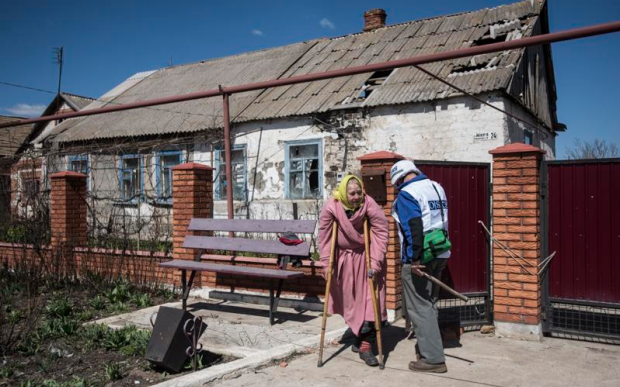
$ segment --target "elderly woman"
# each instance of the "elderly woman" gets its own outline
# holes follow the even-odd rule
[[[323,264],[323,277],[327,276],[331,245],[331,233],[333,222],[337,223],[338,229],[329,303],[329,313],[341,315],[356,337],[356,342],[353,348],[354,352],[359,350],[359,356],[368,366],[375,366],[379,364],[371,348],[376,336],[374,324],[375,319],[371,293],[368,281],[373,277],[378,287],[379,309],[382,321],[387,321],[387,313],[385,307],[385,276],[386,272],[385,255],[388,239],[388,221],[381,207],[370,197],[364,194],[362,181],[357,176],[347,175],[343,179],[332,197],[326,203],[321,212],[319,224],[319,237],[320,259]],[[366,261],[363,223],[366,218],[369,220],[371,268],[366,268]]]

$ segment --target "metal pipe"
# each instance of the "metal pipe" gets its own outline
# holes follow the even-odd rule
[[[230,134],[230,121],[229,98],[229,94],[225,93],[223,96],[223,114],[225,157],[226,190],[227,200],[228,219],[233,219],[234,217],[233,195],[232,166],[232,162]],[[234,232],[230,232],[230,237],[234,237]]]
[[[18,125],[106,113],[160,105],[211,97],[220,95],[237,93],[327,79],[416,65],[507,50],[582,38],[616,32],[620,31],[620,21],[608,23],[574,29],[486,45],[466,48],[410,58],[384,62],[374,64],[310,74],[229,87],[220,87],[216,89],[137,102],[101,108],[41,117],[30,119],[0,124],[0,128]]]

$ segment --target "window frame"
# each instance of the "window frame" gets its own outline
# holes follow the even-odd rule
[[[162,178],[163,168],[161,164],[161,158],[169,156],[179,156],[179,161],[178,165],[183,163],[183,152],[180,150],[163,150],[155,153],[154,157],[155,165],[155,170],[157,201],[158,203],[162,203],[171,204],[173,196],[172,191],[173,190],[172,181],[173,172],[170,170],[168,170],[171,184],[170,189],[170,197],[164,197],[163,195]]]
[[[221,158],[224,151],[223,146],[216,146],[214,149],[214,165],[215,169],[214,182],[214,188],[215,200],[226,200],[226,192],[221,192],[220,172],[222,167]],[[231,151],[243,150],[243,199],[234,199],[234,189],[233,191],[233,201],[248,201],[247,169],[247,144],[238,144],[232,146]]]
[[[67,157],[67,171],[73,171],[81,173],[84,173],[80,171],[75,171],[75,170],[71,168],[71,164],[76,161],[86,161],[86,173],[87,178],[86,180],[87,190],[90,190],[90,160],[89,155],[71,155]]]
[[[144,167],[143,164],[143,159],[142,155],[138,154],[125,154],[120,156],[119,160],[118,169],[118,177],[120,196],[121,202],[135,204],[142,201],[143,195],[143,187],[144,183],[143,172]],[[126,159],[138,159],[138,173],[140,184],[138,195],[130,200],[129,200],[124,197],[123,186],[122,187],[123,180],[122,175],[124,170],[123,165],[123,161]]]
[[[324,178],[324,171],[322,139],[309,139],[307,140],[301,140],[287,141],[285,144],[285,198],[292,200],[305,200],[322,199],[324,194],[323,180]],[[318,145],[318,175],[319,179],[318,183],[319,191],[316,197],[312,197],[304,196],[300,198],[291,198],[290,193],[290,172],[291,174],[290,165],[291,161],[290,156],[290,146],[299,146],[302,145]]]

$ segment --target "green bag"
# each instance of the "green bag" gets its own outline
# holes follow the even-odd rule
[[[429,232],[424,235],[423,250],[423,256],[421,260],[421,263],[425,264],[436,258],[443,253],[451,249],[451,243],[448,238],[448,233],[445,229],[445,221],[443,207],[443,202],[435,185],[433,185],[439,199],[442,221],[444,229],[436,229]]]
[[[441,254],[451,249],[451,243],[447,236],[447,231],[440,229],[436,229],[424,235],[423,256],[420,263],[426,264]]]

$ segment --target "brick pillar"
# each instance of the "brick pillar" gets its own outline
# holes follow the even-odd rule
[[[68,245],[75,246],[86,246],[87,218],[87,207],[85,199],[87,188],[86,184],[87,176],[81,173],[67,171],[53,174],[50,176],[51,182],[51,203],[50,213],[52,234],[51,239],[52,246]]]
[[[213,169],[205,165],[194,163],[184,163],[171,168],[173,173],[173,259],[196,260],[198,251],[194,249],[184,249],[182,245],[186,235],[198,235],[198,232],[187,231],[191,218],[211,218],[213,206]],[[174,277],[175,284],[181,284],[180,270],[175,270]],[[197,273],[194,286],[202,286],[201,276]]]
[[[546,152],[538,148],[521,143],[514,143],[490,151],[493,157],[493,234],[496,239],[509,248],[521,259],[511,258],[509,253],[494,243],[493,251],[494,318],[497,333],[503,336],[538,340],[542,339],[541,310],[541,280],[538,275],[537,265],[540,261],[540,172],[541,158]]]
[[[50,206],[51,232],[51,245],[54,262],[51,267],[61,273],[69,274],[74,273],[78,263],[74,260],[73,247],[85,246],[87,242],[87,205],[85,200],[87,188],[87,175],[80,173],[68,171],[51,174],[51,201]]]
[[[393,164],[405,158],[395,153],[384,151],[380,151],[358,157],[361,163],[361,174],[365,181],[372,174],[376,179],[376,172],[383,170],[385,174],[385,180],[387,188],[385,201],[377,201],[379,205],[383,208],[389,223],[388,242],[388,246],[386,254],[387,267],[386,286],[386,305],[388,313],[388,320],[393,321],[400,317],[399,311],[402,305],[401,268],[400,245],[396,223],[391,216],[392,204],[396,197],[396,192],[390,181],[390,170]],[[365,189],[369,192],[369,186]]]

